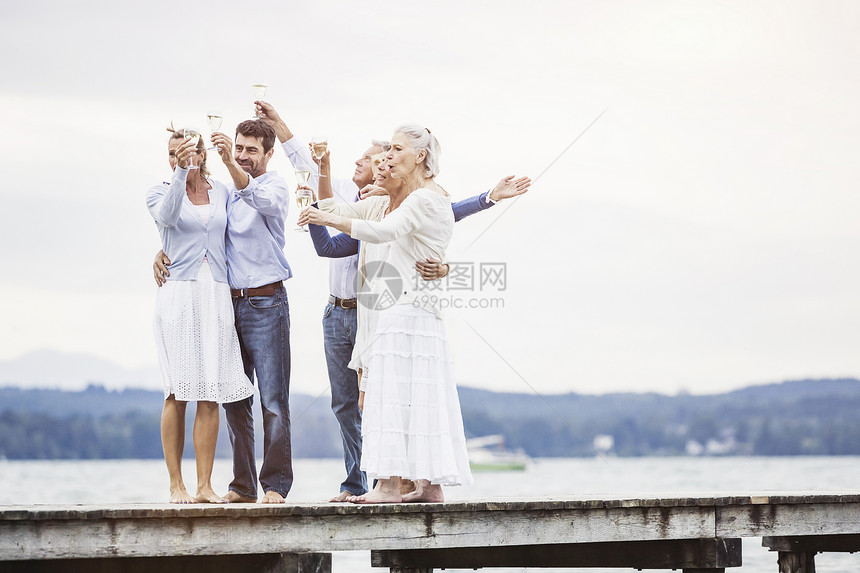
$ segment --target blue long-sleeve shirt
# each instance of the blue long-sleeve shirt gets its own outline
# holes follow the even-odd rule
[[[318,256],[329,258],[340,258],[358,254],[360,242],[345,233],[340,233],[332,237],[327,228],[328,227],[310,224],[309,231]],[[452,204],[455,222],[488,208],[495,203],[487,201],[489,191]]]
[[[227,207],[226,253],[228,261],[228,277],[231,288],[242,289],[258,287],[291,277],[292,273],[283,251],[285,243],[284,230],[284,221],[289,209],[289,192],[286,182],[274,172],[267,172],[256,178],[250,178],[247,186],[240,191],[233,187]]]

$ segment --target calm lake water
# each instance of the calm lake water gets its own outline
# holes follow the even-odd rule
[[[807,457],[773,458],[751,457],[697,458],[670,458],[540,459],[523,472],[476,473],[473,486],[445,489],[448,501],[495,497],[586,495],[598,497],[654,493],[687,495],[694,494],[706,495],[794,490],[827,491],[860,490],[860,457]],[[108,461],[0,461],[0,505],[21,504],[162,502],[167,500],[167,474],[162,460],[112,460]],[[288,500],[299,502],[322,502],[337,492],[344,471],[341,460],[296,460],[294,464],[295,482]],[[744,540],[743,567],[732,570],[745,573],[777,573],[776,555],[761,547],[761,539]],[[366,573],[386,571],[369,566],[369,552],[341,552],[334,554],[333,566],[335,573]],[[845,573],[858,570],[860,555],[824,554],[815,557],[818,573]],[[230,460],[217,459],[213,482],[218,493],[224,493],[231,476]],[[190,490],[195,482],[193,461],[187,460],[182,471]],[[529,569],[486,569],[507,573]],[[548,573],[563,570],[535,568]]]

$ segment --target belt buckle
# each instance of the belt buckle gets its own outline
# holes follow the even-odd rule
[[[238,289],[239,293],[237,296],[239,298],[246,298],[247,293],[247,289]]]

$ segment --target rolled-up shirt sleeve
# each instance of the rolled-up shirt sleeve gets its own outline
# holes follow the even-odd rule
[[[260,183],[255,178],[250,178],[249,183],[244,189],[235,191],[244,202],[262,214],[268,216],[286,218],[289,210],[289,190],[284,181],[279,178]]]
[[[188,170],[180,167],[176,167],[169,185],[158,185],[151,188],[147,193],[147,206],[154,220],[160,225],[167,228],[173,227],[177,222],[181,212],[183,201],[186,195],[186,183]]]
[[[318,166],[313,159],[306,143],[295,136],[294,136],[281,145],[283,149],[294,169],[298,170],[301,169],[309,171],[310,175],[308,182],[308,186],[318,193]]]

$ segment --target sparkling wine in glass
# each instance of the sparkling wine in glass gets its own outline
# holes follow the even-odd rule
[[[266,94],[268,86],[262,83],[256,83],[251,86],[255,100],[261,100]],[[261,119],[262,115],[261,112],[256,112],[256,117]]]
[[[188,140],[192,142],[194,146],[194,154],[196,154],[198,145],[200,138],[200,132],[195,129],[185,129],[185,136]],[[189,163],[186,169],[198,169],[198,166],[194,165],[193,156],[189,159]]]
[[[311,141],[312,151],[313,156],[317,163],[321,172],[321,157],[326,153],[328,142],[326,137],[322,136],[314,136]],[[320,177],[325,177],[320,172]]]
[[[221,128],[223,120],[221,113],[217,111],[210,111],[207,115],[207,125],[210,131],[210,132],[214,132]],[[211,146],[206,148],[209,150],[214,150],[217,148],[215,146]]]
[[[304,167],[300,167],[295,170],[295,174],[297,181],[299,185],[307,185],[310,177],[310,170]]]
[[[299,189],[296,190],[296,203],[300,213],[305,209],[312,204],[312,192],[307,189]],[[305,184],[310,174],[309,171],[302,171],[296,170],[297,179],[301,182],[301,178],[300,173],[304,173],[305,183],[300,184]],[[294,230],[308,232],[307,227],[297,226]]]

